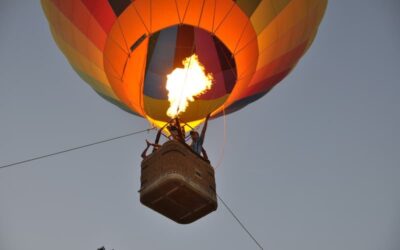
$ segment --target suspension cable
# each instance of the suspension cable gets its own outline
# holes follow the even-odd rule
[[[45,158],[65,153],[92,146],[112,141],[123,138],[128,137],[153,130],[156,128],[154,127],[148,129],[134,132],[116,137],[112,138],[106,139],[88,144],[64,150],[49,154],[35,157],[30,159],[20,161],[0,166],[0,170],[3,169],[11,167],[20,165],[24,163],[26,163]]]
[[[261,245],[250,232],[239,219],[230,208],[218,194],[217,195],[218,199],[220,200],[225,207],[233,217],[239,224],[242,228],[249,236],[260,249],[263,250],[263,247]]]

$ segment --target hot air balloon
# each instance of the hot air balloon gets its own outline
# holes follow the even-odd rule
[[[176,115],[190,129],[202,123],[207,115],[211,113],[212,118],[237,111],[264,96],[288,75],[313,42],[327,5],[327,0],[127,0],[41,0],[42,6],[48,20],[51,32],[56,43],[78,75],[94,89],[100,96],[124,110],[147,119],[150,123],[162,129]],[[165,203],[163,208],[158,211],[168,216],[168,210],[180,211],[173,219],[181,223],[188,223],[216,209],[214,172],[200,162],[191,172],[193,179],[199,179],[196,185],[204,188],[181,190],[180,198],[187,196],[194,197],[196,192],[205,193],[203,201],[198,201],[199,207],[186,208],[197,202],[181,205],[188,200],[183,199],[180,203],[172,198],[158,200]],[[184,152],[185,148],[170,142],[171,151]],[[178,161],[186,161],[190,164],[196,161],[183,158]],[[153,202],[167,192],[163,192],[149,202]],[[197,87],[204,84],[203,88],[193,91]],[[181,85],[175,83],[182,81]]]

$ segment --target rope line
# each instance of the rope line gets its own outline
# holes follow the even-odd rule
[[[263,250],[263,247],[261,245],[250,232],[239,219],[230,208],[218,194],[217,195],[218,198],[229,212],[239,224],[242,228],[249,236],[260,249]]]
[[[155,129],[154,127],[149,129],[134,132],[116,137],[112,138],[106,139],[88,144],[64,150],[49,154],[35,157],[33,158],[8,164],[1,166],[0,165],[0,170],[3,169],[19,165],[41,159],[61,154],[69,152],[88,147],[108,142],[127,137],[146,132],[148,132]]]

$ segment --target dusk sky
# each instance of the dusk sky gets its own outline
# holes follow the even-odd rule
[[[224,143],[224,119],[211,120],[205,143],[209,156],[216,167],[217,191],[266,250],[400,250],[400,240],[400,6],[400,0],[331,0],[314,43],[292,73],[263,98],[240,111],[226,117],[226,143]],[[95,250],[103,245],[109,250],[180,250],[221,249],[244,250],[259,249],[220,203],[217,211],[192,224],[180,225],[141,205],[139,199],[141,152],[147,139],[153,140],[155,134],[151,132],[110,142],[0,170],[0,250]],[[105,101],[77,76],[54,42],[39,1],[0,0],[0,166],[149,128],[148,122],[125,112]]]

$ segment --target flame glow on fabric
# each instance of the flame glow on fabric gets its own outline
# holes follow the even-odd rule
[[[167,81],[166,88],[168,91],[168,99],[170,103],[170,106],[167,111],[167,115],[172,118],[177,117],[181,113],[185,112],[188,106],[189,106],[189,102],[193,102],[195,97],[201,94],[204,94],[207,90],[211,89],[212,85],[213,78],[212,74],[206,74],[204,67],[199,61],[197,55],[193,53],[193,55],[184,59],[182,63],[184,67],[182,68],[176,68],[172,73],[167,76]]]
[[[226,114],[235,112],[264,96],[290,73],[309,48],[314,40],[327,5],[327,0],[208,0],[184,1],[164,0],[139,0],[131,1],[109,0],[78,0],[74,1],[40,0],[48,21],[51,33],[58,46],[79,76],[86,82],[103,98],[130,113],[145,118],[160,128],[171,119],[167,114],[170,104],[164,78],[175,69],[180,67],[183,60],[195,53],[206,69],[213,77],[213,85],[208,91],[196,98],[179,117],[184,122],[188,122],[193,128],[203,121],[207,114],[211,113],[213,118],[220,116],[224,108]]]

